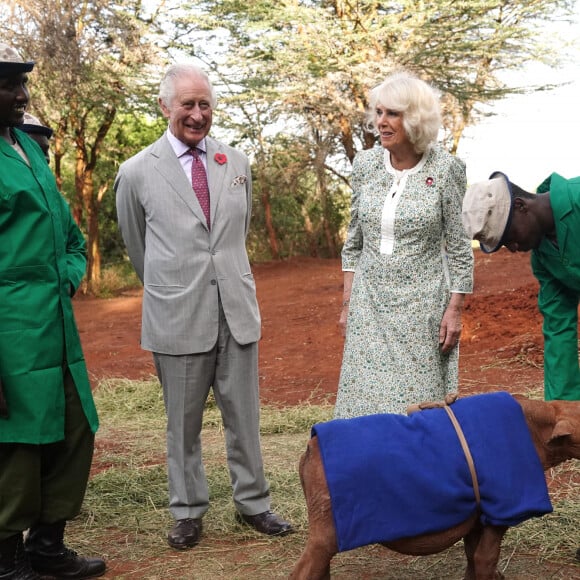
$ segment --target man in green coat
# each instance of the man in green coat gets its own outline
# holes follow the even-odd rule
[[[70,299],[85,273],[86,259],[84,238],[73,220],[68,206],[58,191],[54,178],[38,145],[17,127],[22,124],[29,97],[26,83],[34,62],[25,62],[15,50],[0,43],[0,393],[0,573],[0,579],[31,580],[45,575],[54,578],[88,578],[102,575],[107,567],[102,559],[81,557],[63,544],[65,524],[79,513],[88,480],[98,420]]]
[[[479,240],[483,252],[492,253],[504,245],[512,252],[532,251],[531,261],[533,273],[540,283],[538,302],[543,318],[544,352],[544,384],[546,400],[580,400],[580,372],[578,354],[578,308],[580,293],[580,177],[567,180],[555,173],[545,180],[537,194],[526,192],[512,182],[501,172],[494,172],[488,181],[469,186],[463,202],[463,220],[467,233],[474,239]]]

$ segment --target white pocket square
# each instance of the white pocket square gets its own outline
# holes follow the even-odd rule
[[[245,184],[247,180],[247,176],[242,174],[235,177],[232,182],[231,187]]]

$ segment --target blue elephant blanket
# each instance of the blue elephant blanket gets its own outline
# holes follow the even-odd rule
[[[349,419],[339,419],[313,425],[312,436],[317,436],[329,489],[339,551],[346,551],[361,546],[446,530],[468,519],[477,509],[472,480],[467,461],[454,427],[443,408],[421,410],[409,416],[381,414]],[[509,393],[501,392],[460,398],[450,406],[462,428],[474,461],[481,495],[481,520],[484,524],[514,526],[532,517],[543,515],[552,511],[544,473],[520,405]]]

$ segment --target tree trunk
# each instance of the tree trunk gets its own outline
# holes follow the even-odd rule
[[[308,243],[310,257],[319,257],[319,250],[315,234],[313,227],[312,222],[304,205],[301,206],[301,212],[303,216],[304,222],[304,228]]]
[[[99,224],[98,219],[99,213],[97,208],[95,208],[88,214],[87,227],[88,236],[87,247],[88,260],[87,273],[87,278],[89,290],[93,290],[95,284],[99,282],[101,278],[101,259],[99,239]]]
[[[88,291],[94,290],[95,284],[100,281],[101,271],[101,259],[99,243],[99,217],[100,199],[95,195],[94,184],[94,170],[88,167],[81,154],[77,154],[77,159],[75,181],[77,196],[81,198],[82,204],[81,210],[86,219],[87,249],[87,257],[86,286]],[[77,152],[81,151],[77,148]]]
[[[315,166],[317,181],[318,198],[322,208],[322,226],[326,242],[326,246],[331,257],[334,258],[338,255],[334,237],[332,233],[332,229],[328,215],[329,214],[328,207],[328,195],[327,178],[325,162],[329,152],[328,144],[321,142],[315,159]]]
[[[94,289],[95,284],[100,281],[101,273],[101,259],[99,243],[99,211],[102,198],[107,188],[106,184],[101,187],[97,195],[95,191],[94,175],[100,147],[106,136],[116,115],[116,107],[110,107],[106,111],[91,148],[87,147],[86,134],[82,131],[77,131],[75,140],[76,144],[75,184],[76,198],[80,200],[79,204],[86,219],[87,245],[87,271],[86,275],[87,287],[90,290]],[[83,126],[83,123],[77,120],[77,125]]]
[[[86,162],[83,153],[78,148],[75,153],[76,157],[75,168],[75,187],[73,197],[68,201],[74,218],[78,226],[82,228],[84,224],[85,213],[84,192],[84,176],[86,172]]]
[[[99,231],[98,222],[98,203],[95,199],[93,176],[93,171],[85,169],[82,179],[82,192],[83,206],[86,217],[87,245],[87,270],[86,277],[89,290],[91,290],[95,282],[100,281],[100,256],[98,248]]]
[[[324,215],[323,220],[323,226],[327,245],[329,252],[330,258],[338,258],[338,253],[334,236],[332,232],[332,228],[330,226],[329,220]]]
[[[276,231],[273,222],[271,205],[269,192],[265,189],[262,190],[261,200],[264,211],[265,224],[268,235],[271,255],[273,260],[278,260],[280,256],[279,251],[279,246]]]

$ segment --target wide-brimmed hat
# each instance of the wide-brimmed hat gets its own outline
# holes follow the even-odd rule
[[[32,61],[25,61],[15,49],[7,44],[0,42],[0,77],[6,77],[15,74],[25,72],[30,72],[33,68],[35,63]]]
[[[23,124],[17,126],[18,129],[27,133],[39,134],[51,138],[53,134],[53,130],[50,128],[42,124],[38,118],[26,112],[24,114],[24,120]]]
[[[462,216],[463,224],[467,233],[471,238],[479,241],[481,249],[487,253],[495,252],[502,246],[505,235],[510,226],[513,210],[513,197],[511,184],[508,178],[504,173],[497,171],[490,175],[489,180],[473,184],[468,188],[463,201]]]

